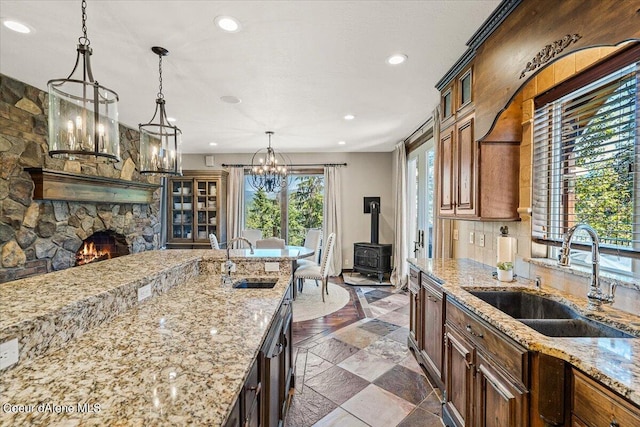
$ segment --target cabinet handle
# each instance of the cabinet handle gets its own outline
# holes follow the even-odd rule
[[[248,391],[254,391],[256,395],[261,393],[261,383],[258,383],[257,386],[253,386],[248,388]]]
[[[282,352],[284,348],[284,347],[283,343],[278,343],[277,346],[276,352],[274,352],[274,354],[270,357],[273,358],[279,356]]]
[[[609,427],[620,427],[619,423],[614,419],[610,424]]]
[[[475,336],[479,338],[483,338],[483,334],[481,333],[477,333],[472,331],[471,325],[467,324],[466,327],[466,331],[470,333],[473,336]]]
[[[429,295],[426,297],[430,300],[428,301],[437,302],[438,302],[438,299],[437,298],[430,295]]]

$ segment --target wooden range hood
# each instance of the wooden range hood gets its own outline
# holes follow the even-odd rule
[[[40,168],[24,168],[32,176],[35,186],[33,200],[52,200],[86,202],[121,203],[151,204],[153,198],[153,192],[161,185],[136,182],[121,179],[92,176],[53,170],[48,170]]]

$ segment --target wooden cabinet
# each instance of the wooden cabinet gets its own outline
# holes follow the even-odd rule
[[[423,336],[422,327],[423,329],[423,317],[422,313],[423,307],[423,291],[421,285],[421,272],[416,268],[411,265],[409,273],[409,283],[408,285],[410,293],[410,319],[408,344],[410,349],[412,349],[419,363],[419,356],[423,346],[422,340]]]
[[[422,330],[423,334],[422,345],[422,356],[424,363],[426,369],[439,388],[443,389],[443,378],[442,374],[443,370],[444,346],[444,296],[440,284],[424,274],[422,278],[423,302],[423,321]]]
[[[209,234],[215,233],[220,243],[226,241],[226,208],[227,172],[223,171],[206,172],[202,171],[185,171],[182,177],[170,178],[168,182],[168,244],[168,248],[203,248],[210,247]]]
[[[572,372],[572,405],[571,426],[576,427],[623,427],[640,426],[640,408],[574,368]]]
[[[471,313],[456,302],[447,297],[446,301],[445,344],[444,402],[443,413],[444,424],[451,427],[479,426],[527,427],[529,423],[529,394],[528,390],[529,374],[528,351]]]

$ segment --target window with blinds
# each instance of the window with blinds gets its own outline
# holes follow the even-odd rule
[[[551,244],[560,242],[567,229],[579,223],[587,223],[598,232],[602,252],[637,258],[640,253],[640,203],[638,177],[639,100],[638,89],[639,64],[637,55],[634,62],[555,99],[536,107],[534,122],[532,225],[532,236],[535,242]],[[627,270],[631,263],[623,260],[617,266],[614,261],[609,262],[611,269]],[[587,235],[575,234],[574,242],[591,244]]]

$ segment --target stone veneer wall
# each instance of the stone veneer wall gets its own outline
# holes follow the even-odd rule
[[[50,158],[47,153],[47,117],[48,101],[46,92],[4,75],[0,74],[0,283],[47,272],[75,266],[75,253],[85,238],[97,231],[112,230],[125,236],[131,253],[160,248],[160,189],[156,190],[151,204],[73,202],[33,200],[34,183],[24,167],[40,167],[48,169],[149,183],[159,183],[158,178],[141,176],[137,171],[139,134],[136,130],[120,125],[121,162],[113,164],[99,162],[92,159],[79,161]]]

